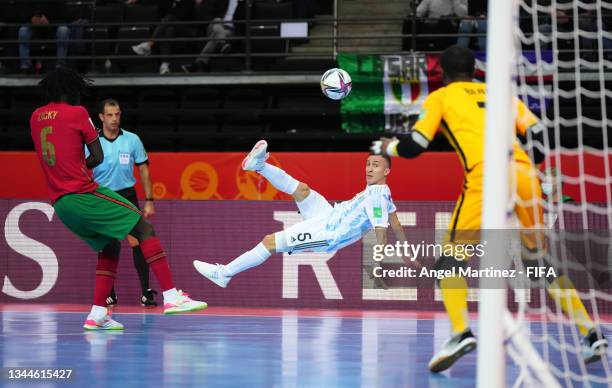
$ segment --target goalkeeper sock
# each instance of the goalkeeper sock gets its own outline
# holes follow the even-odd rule
[[[280,191],[285,193],[291,195],[295,192],[300,182],[298,181],[281,169],[268,163],[265,163],[263,168],[258,172],[268,180],[274,187]]]
[[[223,273],[227,276],[233,276],[241,272],[253,267],[257,266],[261,264],[269,258],[271,254],[268,250],[263,244],[264,243],[259,243],[257,246],[241,255],[228,264],[224,266]]]
[[[456,277],[443,278],[439,283],[445,308],[448,314],[452,329],[453,334],[457,334],[465,331],[468,327],[468,323],[467,288],[467,283],[464,277],[454,276]]]
[[[582,336],[586,336],[590,330],[594,327],[593,323],[572,282],[569,278],[563,275],[558,278],[549,285],[547,289],[550,296],[560,305],[562,310],[572,319],[574,320]]]

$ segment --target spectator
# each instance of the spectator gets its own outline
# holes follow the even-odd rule
[[[206,35],[208,39],[205,45],[199,55],[192,64],[181,66],[185,72],[200,72],[209,70],[210,55],[218,52],[225,54],[231,52],[231,43],[227,42],[225,39],[234,35],[234,26],[232,22],[238,5],[238,0],[206,0],[212,4],[210,15],[220,14],[212,19],[212,23],[209,24]]]
[[[162,23],[167,23],[190,20],[193,16],[195,12],[195,6],[202,4],[203,0],[159,0],[159,8],[163,10],[167,8],[167,12],[164,12],[165,16],[161,20]],[[156,43],[156,39],[169,39],[175,37],[175,25],[169,24],[159,24],[155,29],[149,41],[142,42],[137,45],[132,46],[132,50],[138,55],[142,56],[146,56],[150,55],[152,50]],[[171,53],[172,43],[168,41],[164,41],[159,44],[160,48],[160,54],[168,57]],[[165,59],[160,66],[159,74],[168,74],[170,71],[170,64]],[[137,0],[130,0],[129,4],[133,4]]]
[[[468,0],[468,18],[461,20],[459,26],[459,33],[460,35],[456,44],[463,47],[469,48],[471,37],[460,34],[471,34],[475,31],[480,34],[477,38],[477,48],[482,51],[486,50],[487,12],[487,0]]]
[[[420,26],[419,30],[423,33],[428,34],[440,34],[438,33],[449,34],[455,33],[458,29],[458,22],[450,18],[465,18],[468,13],[468,7],[467,0],[422,0],[418,6],[416,12],[417,17],[422,18],[428,18]],[[430,40],[433,49],[443,49],[452,44],[452,40],[447,37],[437,39],[425,38],[425,40]]]
[[[56,49],[56,65],[57,67],[66,65],[68,47],[70,36],[70,30],[68,26],[64,25],[63,15],[65,15],[65,2],[60,0],[23,0],[18,3],[18,13],[20,22],[26,23],[19,28],[18,33],[20,65],[20,71],[23,73],[30,73],[34,72],[34,67],[30,55],[30,41],[32,38],[39,39],[51,39],[51,34],[55,31]],[[57,26],[50,27],[49,24],[61,24]]]

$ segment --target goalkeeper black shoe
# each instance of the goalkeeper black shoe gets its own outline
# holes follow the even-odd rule
[[[582,353],[585,364],[591,363],[600,360],[602,356],[606,353],[608,346],[608,342],[601,332],[593,328],[588,333],[582,340]]]
[[[431,372],[438,373],[450,368],[456,361],[464,355],[472,351],[476,348],[476,339],[469,328],[464,331],[452,337],[444,344],[442,349],[436,354],[431,359],[428,366]]]

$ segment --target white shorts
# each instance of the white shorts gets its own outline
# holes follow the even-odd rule
[[[296,203],[301,214],[305,220],[275,234],[276,248],[277,252],[326,252],[330,250],[330,233],[326,231],[326,226],[329,214],[334,209],[325,198],[316,191],[311,190],[310,194],[302,201]]]
[[[301,215],[306,219],[308,219],[326,214],[332,211],[334,209],[331,205],[322,195],[315,191],[311,189],[310,194],[302,201],[296,203]]]
[[[329,234],[326,230],[327,216],[321,217],[314,217],[298,223],[282,231],[275,233],[276,252],[300,252],[304,251],[311,252],[327,252],[330,248],[330,238]]]

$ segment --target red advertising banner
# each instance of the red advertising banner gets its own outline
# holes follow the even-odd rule
[[[160,153],[149,153],[154,187],[154,196],[159,199],[204,200],[258,200],[289,199],[256,173],[242,171],[241,162],[245,154],[236,152],[200,153]],[[278,166],[332,200],[348,199],[365,186],[365,161],[367,153],[281,153],[272,153],[269,161]],[[455,153],[441,152],[428,152],[414,159],[395,158],[388,182],[395,200],[411,200],[454,201],[459,196],[463,180],[463,172]],[[47,198],[47,189],[34,152],[0,152],[0,181],[2,185],[0,197],[6,199]],[[562,155],[559,164],[553,157],[552,162],[566,177],[579,179],[564,179],[564,182],[586,182],[586,200],[592,202],[608,202],[607,191],[609,184],[598,183],[606,176],[606,158],[609,169],[612,164],[612,154],[588,154]],[[579,201],[583,200],[579,184],[565,183],[564,193]],[[139,183],[137,188],[142,198],[142,190]]]
[[[155,199],[208,200],[257,200],[290,199],[290,197],[279,192],[257,173],[243,171],[240,165],[246,153],[230,152],[206,153],[179,153],[151,152],[149,156]],[[282,168],[299,180],[304,182],[331,200],[348,199],[365,187],[365,163],[368,153],[320,153],[272,153],[269,162]],[[455,200],[459,195],[463,179],[462,170],[455,153],[430,153],[413,160],[394,158],[392,172],[388,181],[395,200]],[[0,198],[47,198],[47,192],[43,176],[34,152],[0,152],[0,180],[3,184],[0,190]],[[136,187],[142,198],[142,189],[139,182]]]

